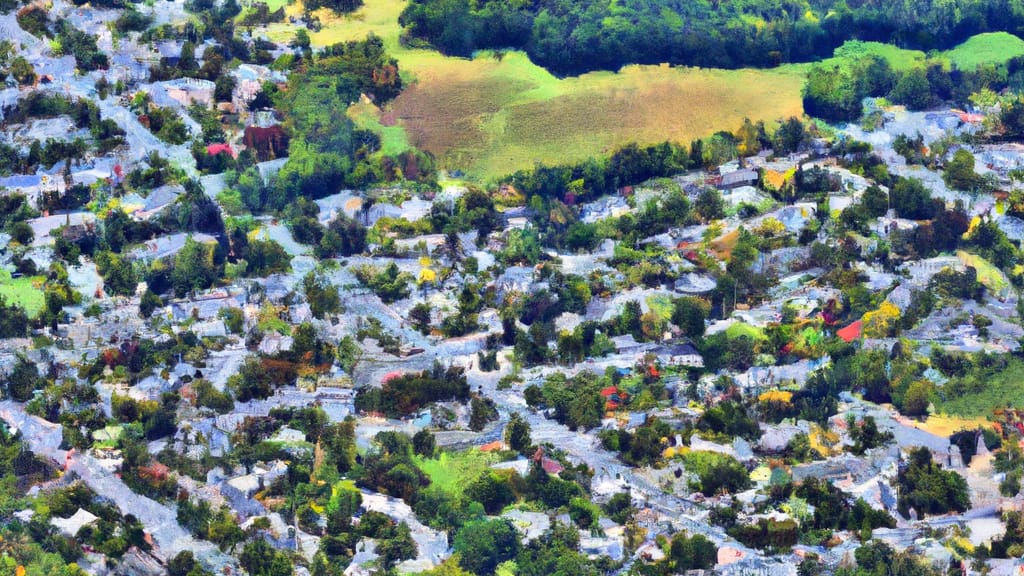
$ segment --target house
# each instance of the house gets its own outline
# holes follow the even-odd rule
[[[187,107],[195,103],[200,104],[208,108],[213,101],[213,95],[215,87],[215,83],[209,80],[193,78],[180,78],[161,83],[170,98]]]
[[[84,509],[80,508],[70,517],[66,519],[57,517],[51,518],[50,523],[66,536],[74,538],[83,527],[92,525],[100,519]]]
[[[207,156],[215,156],[222,153],[226,153],[232,158],[237,158],[237,151],[236,153],[228,143],[215,143],[207,146],[206,150]]]
[[[755,186],[759,178],[756,170],[750,169],[739,169],[722,175],[721,180],[718,184],[719,190],[731,190],[746,186]]]
[[[703,356],[697,350],[692,343],[687,342],[672,345],[667,347],[661,347],[654,352],[659,356],[659,359],[665,358],[669,364],[680,366],[697,367],[699,368],[704,366]]]
[[[645,352],[654,346],[648,343],[638,343],[630,333],[626,335],[618,336],[611,338],[612,342],[616,349],[616,354],[637,354]]]

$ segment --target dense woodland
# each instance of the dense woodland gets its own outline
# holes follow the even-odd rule
[[[694,2],[689,0],[600,2],[592,0],[493,0],[485,2],[470,0],[413,0],[400,19],[410,41],[425,41],[447,54],[468,56],[478,49],[524,48],[535,62],[559,74],[577,74],[596,69],[617,69],[623,65],[660,63],[725,68],[776,66],[784,62],[811,61],[830,56],[835,48],[850,39],[881,41],[922,50],[949,48],[978,33],[993,31],[1024,32],[1024,3],[1019,0],[919,2],[913,0],[850,2],[831,0],[750,0],[731,2]]]

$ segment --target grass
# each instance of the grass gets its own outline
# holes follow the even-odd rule
[[[671,318],[673,310],[672,298],[670,296],[663,294],[649,295],[646,302],[650,310],[656,314],[660,318],[664,320],[668,320]]]
[[[994,293],[998,293],[1009,288],[1009,282],[1001,270],[980,256],[968,253],[958,249],[957,255],[961,261],[966,266],[974,267],[977,272],[977,280],[989,290]]]
[[[950,415],[939,414],[930,416],[925,422],[916,424],[918,428],[934,435],[945,437],[949,437],[957,431],[991,427],[992,423],[982,417],[968,418]]]
[[[766,338],[764,331],[760,328],[741,322],[736,322],[726,328],[726,334],[731,340],[745,335],[755,341],[762,340]]]
[[[945,401],[936,399],[935,405],[937,413],[969,418],[985,418],[991,416],[994,409],[1007,407],[1024,408],[1024,361],[1013,357],[1004,370],[986,379],[984,389],[960,397]]]
[[[382,111],[366,101],[355,105],[349,114],[359,126],[380,133],[385,153],[398,153],[412,145],[434,154],[441,169],[462,171],[469,181],[485,182],[540,163],[567,163],[602,155],[630,142],[649,144],[669,140],[686,142],[740,126],[744,118],[771,123],[803,113],[800,93],[808,65],[786,65],[774,69],[717,70],[661,66],[628,66],[617,72],[597,72],[559,79],[531,62],[524,52],[482,53],[473,59],[451,58],[434,51],[401,46],[398,20],[407,0],[369,0],[353,14],[338,16],[323,8],[316,13],[323,27],[310,35],[313,43],[320,46],[365,38],[370,32],[380,37],[399,63],[406,90]],[[924,64],[925,53],[872,42],[846,42],[829,61],[839,65],[858,55],[876,54],[888,60],[895,70],[903,70]],[[949,58],[959,64],[995,58],[1010,43],[1004,35],[985,35],[949,52]],[[289,23],[275,23],[268,27],[268,37],[277,42],[289,40],[297,27]],[[286,6],[287,15],[299,15],[303,9],[300,0]]]
[[[481,452],[475,448],[459,452],[442,452],[439,457],[434,459],[416,458],[416,465],[431,479],[431,485],[436,486],[450,494],[461,494],[468,484],[475,480],[492,465],[500,461],[498,454],[491,452]]]
[[[878,56],[886,60],[894,70],[905,70],[924,65],[926,55],[922,51],[902,49],[893,45],[876,42],[868,42],[852,40],[846,42],[835,50],[833,57],[822,61],[824,65],[835,65],[844,66],[854,59],[869,56]]]
[[[14,304],[23,308],[30,318],[36,318],[46,304],[41,287],[46,278],[40,276],[32,277],[21,277],[13,280],[9,271],[0,269],[0,295],[10,304]]]
[[[1012,34],[1004,32],[995,32],[976,35],[955,48],[944,53],[944,58],[962,70],[974,70],[978,65],[1003,63],[1015,57],[1024,55],[1024,40]]]
[[[833,57],[822,62],[827,65],[845,65],[854,58],[873,55],[881,57],[888,61],[893,70],[902,71],[922,66],[928,57],[944,62],[947,67],[954,66],[962,70],[975,70],[979,65],[1004,63],[1013,58],[1024,54],[1024,40],[1012,34],[1004,32],[998,32],[975,35],[956,47],[943,52],[926,54],[921,51],[903,49],[892,45],[875,42],[848,41],[836,49]]]
[[[474,59],[450,58],[431,50],[411,49],[401,45],[398,17],[405,5],[405,0],[369,0],[352,15],[338,16],[324,10],[317,11],[323,29],[310,35],[316,46],[363,38],[371,32],[382,38],[389,52],[396,57],[408,88],[385,111],[377,110],[366,103],[357,104],[350,114],[359,126],[379,131],[386,151],[401,151],[410,144],[435,154],[442,169],[463,171],[469,180],[481,182],[544,163],[572,162],[607,153],[631,141],[646,144],[670,140],[685,142],[710,135],[717,130],[737,128],[745,117],[772,122],[802,113],[800,94],[805,66],[786,66],[771,70],[710,70],[653,66],[630,66],[617,73],[599,72],[571,78],[556,78],[520,52],[509,52],[500,57],[485,52]],[[268,27],[268,34],[273,41],[288,41],[296,26],[279,22]],[[289,16],[302,12],[300,2],[285,7]]]

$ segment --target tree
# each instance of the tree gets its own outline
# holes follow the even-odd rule
[[[942,178],[948,187],[958,190],[972,191],[981,184],[981,178],[975,171],[975,156],[965,148],[960,148],[955,153],[953,158],[946,167]]]
[[[12,60],[10,67],[10,73],[19,84],[23,86],[29,85],[35,83],[36,75],[33,66],[24,57],[19,55]]]
[[[190,234],[186,239],[183,248],[175,255],[173,268],[171,274],[171,284],[176,294],[181,297],[192,291],[208,288],[214,284],[221,276],[221,270],[215,258],[215,245],[197,242]]]
[[[303,286],[312,314],[317,318],[321,319],[339,313],[342,309],[340,295],[337,287],[311,271],[303,278]]]
[[[403,521],[396,527],[394,536],[382,542],[377,549],[382,565],[386,570],[390,570],[399,562],[403,560],[415,558],[417,554],[417,546],[415,542],[412,538],[410,529],[406,522]]]
[[[12,371],[7,380],[7,391],[9,396],[13,399],[20,402],[26,402],[32,399],[35,390],[42,388],[45,382],[41,377],[35,364],[28,360],[25,356],[19,355]]]
[[[523,419],[518,413],[513,413],[510,418],[505,430],[505,441],[511,450],[523,453],[532,445],[531,432],[530,424]]]
[[[685,533],[677,533],[672,538],[669,555],[673,563],[674,573],[680,573],[695,569],[702,570],[712,568],[717,562],[718,549],[713,543],[701,534],[696,534],[690,537]]]
[[[890,94],[890,99],[897,103],[906,105],[910,110],[921,110],[927,108],[931,103],[933,98],[926,71],[921,68],[915,68],[902,74],[896,85]]]
[[[9,304],[4,296],[0,296],[0,338],[17,338],[27,336],[29,328],[29,319],[24,309],[15,304]]]
[[[954,471],[944,470],[933,462],[931,453],[926,446],[910,449],[908,460],[905,466],[901,466],[898,478],[899,488],[898,508],[901,514],[908,516],[911,507],[920,515],[931,514],[943,514],[950,511],[964,512],[971,507],[967,484],[963,477]]]
[[[421,429],[412,437],[413,445],[413,449],[415,454],[431,459],[436,451],[436,439],[433,433],[425,429]]]
[[[931,387],[927,380],[917,380],[911,383],[904,395],[901,407],[901,411],[904,415],[917,417],[927,415],[927,410],[930,402],[929,398],[931,391]]]
[[[482,576],[493,574],[500,563],[515,558],[520,546],[519,534],[510,521],[504,518],[474,520],[465,524],[455,535],[453,548],[460,556],[460,563],[463,568],[477,575]]]

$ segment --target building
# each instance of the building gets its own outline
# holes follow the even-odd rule
[[[209,107],[213,101],[213,96],[215,87],[215,83],[208,80],[192,78],[181,78],[161,83],[169,97],[186,107],[196,103]]]
[[[690,342],[674,344],[666,347],[661,347],[655,351],[658,356],[661,360],[673,365],[703,368],[704,364],[702,356]]]
[[[745,186],[755,186],[758,181],[758,174],[756,170],[750,169],[739,169],[722,175],[720,183],[718,183],[719,190],[730,190]]]

